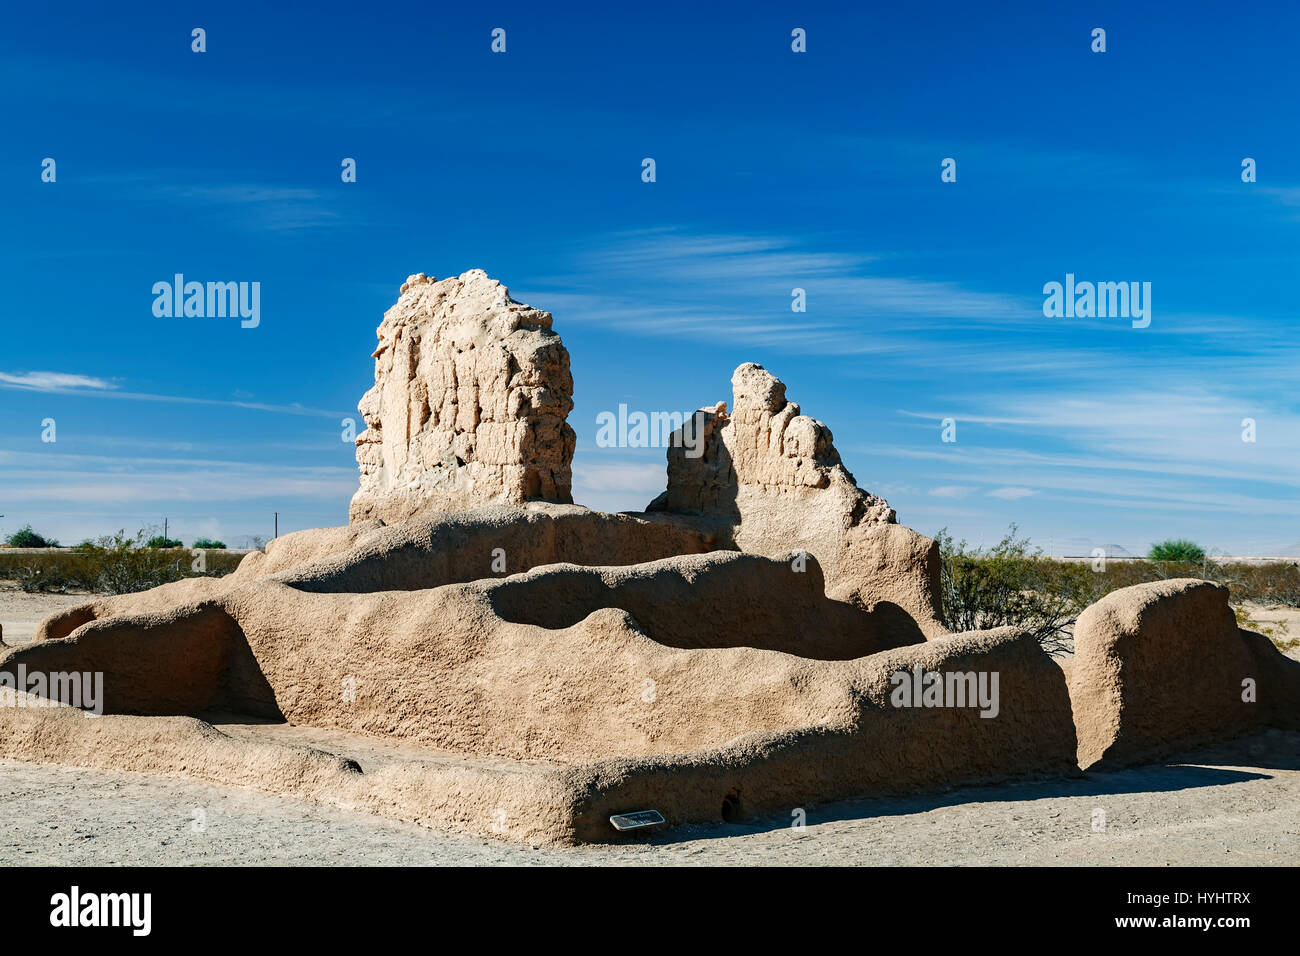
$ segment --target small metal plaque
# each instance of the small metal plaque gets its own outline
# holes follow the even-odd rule
[[[649,810],[613,815],[609,818],[612,825],[619,831],[624,831],[659,825],[666,823],[664,817],[657,811]]]

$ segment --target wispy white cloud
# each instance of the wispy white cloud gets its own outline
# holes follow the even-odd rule
[[[675,278],[714,281],[731,281],[790,276],[809,278],[820,276],[833,277],[861,268],[876,257],[861,254],[814,252],[799,249],[793,240],[779,237],[743,235],[700,235],[669,229],[655,229],[619,234],[583,256],[584,265],[597,271],[625,278],[640,279],[648,275],[670,275]]]
[[[945,498],[964,498],[976,489],[969,486],[946,485],[934,488],[929,491],[929,494],[934,497]]]
[[[95,377],[64,373],[34,372],[15,375],[0,372],[0,388],[19,389],[65,395],[92,394],[98,398],[236,408],[285,414],[328,417],[340,419],[352,413],[308,407],[297,403],[281,404],[121,391],[116,384]]]
[[[691,233],[670,228],[618,234],[575,256],[573,274],[553,276],[542,289],[518,288],[519,297],[552,311],[566,322],[590,322],[640,335],[688,336],[782,348],[805,354],[863,354],[904,350],[921,322],[1011,324],[1042,319],[1039,300],[976,290],[943,278],[879,274],[882,260],[873,254],[806,249],[799,241],[786,237]],[[882,320],[903,320],[908,334],[889,336],[880,328]],[[795,288],[803,289],[807,311],[792,311]]]
[[[335,198],[320,190],[267,182],[233,180],[229,170],[204,170],[158,168],[96,174],[82,177],[81,182],[99,187],[106,193],[115,194],[133,203],[158,205],[172,209],[182,207],[204,220],[230,226],[287,233],[329,226],[342,220]],[[355,227],[362,221],[353,215],[348,222]]]
[[[1288,207],[1300,207],[1300,187],[1292,186],[1277,187],[1260,185],[1255,187],[1255,191],[1270,199],[1277,204]]]
[[[169,195],[181,199],[191,199],[214,203],[241,203],[292,202],[321,199],[321,195],[317,190],[252,184],[228,184],[211,186],[165,186],[162,190]]]
[[[1095,515],[1127,515],[1148,527],[1152,512],[1176,516],[1181,526],[1221,527],[1226,515],[1234,516],[1229,526],[1246,519],[1277,522],[1278,534],[1293,541],[1300,533],[1293,523],[1300,515],[1300,414],[1277,401],[1264,406],[1225,384],[1105,391],[1064,389],[1055,394],[995,392],[942,408],[902,413],[903,419],[929,420],[935,424],[933,443],[872,446],[873,458],[927,463],[925,470],[933,481],[956,478],[989,486],[986,497],[1014,502],[1033,497],[1052,509],[1088,507]],[[940,446],[938,427],[940,415],[957,418],[959,442]],[[1244,418],[1256,419],[1254,442],[1242,424]]]
[[[640,510],[667,487],[666,464],[664,460],[636,462],[632,461],[600,463],[592,462],[591,457],[580,452],[573,461],[573,490],[574,500],[586,506],[601,510]]]
[[[1038,493],[1036,490],[1020,487],[1010,486],[1005,486],[991,490],[987,493],[989,496],[1006,500],[1017,500],[1032,496]]]
[[[19,512],[33,502],[68,502],[81,509],[102,506],[106,511],[130,504],[148,504],[233,502],[269,499],[307,499],[334,503],[347,502],[356,487],[356,471],[350,467],[171,458],[131,458],[70,454],[53,450],[42,452],[0,452],[0,473],[11,512]]]
[[[105,390],[114,389],[118,386],[107,380],[79,374],[43,371],[34,371],[23,373],[8,373],[0,372],[0,386],[27,389],[38,391],[54,391],[75,389],[92,390]]]
[[[1073,389],[1052,395],[1033,393],[985,395],[944,409],[934,408],[923,412],[903,411],[903,416],[937,423],[944,417],[956,418],[960,436],[962,424],[997,426],[1001,433],[1019,432],[1041,446],[1057,445],[1057,452],[1010,451],[1019,461],[1058,464],[1078,469],[1137,470],[1300,483],[1300,414],[1277,399],[1264,401],[1235,387],[1205,385],[1147,390],[1129,389],[1117,390]],[[1246,418],[1255,421],[1255,441],[1243,441]],[[968,442],[943,450],[949,456],[973,450]],[[1074,453],[1086,450],[1086,458]]]
[[[291,232],[328,226],[340,220],[340,215],[323,194],[316,190],[259,183],[221,183],[215,184],[181,185],[160,184],[151,191],[150,196],[171,204],[190,203],[203,207],[215,215],[238,224],[250,224],[262,229],[283,232]]]

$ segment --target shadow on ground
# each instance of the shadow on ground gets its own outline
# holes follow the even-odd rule
[[[1237,769],[1233,766],[1292,771],[1300,770],[1300,732],[1270,730],[1223,744],[1197,750],[1158,763],[1109,772],[1088,772],[1072,778],[1059,778],[964,787],[921,795],[852,800],[805,807],[808,825],[917,814],[948,807],[987,802],[1026,801],[1055,798],[1167,792],[1223,786],[1271,778],[1269,774]],[[791,815],[749,819],[710,826],[680,826],[670,831],[648,832],[634,842],[663,846],[705,839],[721,839],[789,829],[793,823]]]

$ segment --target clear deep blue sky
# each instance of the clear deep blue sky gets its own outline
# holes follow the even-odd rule
[[[989,4],[309,4],[291,11],[228,3],[10,5],[0,37],[0,244],[4,332],[0,367],[0,530],[30,524],[65,541],[169,520],[180,537],[268,535],[277,509],[282,531],[344,523],[357,471],[339,424],[372,381],[374,330],[408,273],[447,276],[482,267],[522,301],[553,312],[575,370],[575,499],[598,508],[639,509],[663,487],[663,451],[597,448],[596,414],[618,408],[680,411],[728,398],[734,366],[756,360],[783,379],[803,411],[826,422],[858,484],[889,499],[906,525],[991,543],[1012,522],[1056,554],[1116,544],[1136,552],[1171,534],[1236,553],[1300,552],[1300,449],[1295,290],[1300,210],[1299,17],[1293,4]],[[1152,325],[1139,331],[1122,319],[1045,319],[1042,286],[1069,273],[1088,280],[1152,282]],[[151,286],[179,272],[191,279],[261,282],[261,324],[153,317]],[[342,158],[357,159],[358,182],[340,182]],[[939,182],[943,158],[957,159],[957,183]],[[490,52],[492,28],[507,29],[507,53]],[[207,53],[191,53],[191,28],[207,30]],[[807,289],[807,313],[791,312],[791,288]],[[1258,161],[1258,183],[1241,182],[1242,158]],[[1107,53],[1090,51],[1092,28],[1107,29]],[[792,28],[807,30],[807,53],[790,51]],[[641,182],[642,158],[657,160],[657,183]],[[944,417],[957,419],[957,442],[940,442]],[[57,182],[41,182],[43,158],[57,161]],[[44,418],[56,419],[57,442],[41,442]],[[1256,419],[1257,441],[1241,441],[1245,417]]]

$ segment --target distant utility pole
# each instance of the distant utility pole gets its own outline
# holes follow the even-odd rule
[[[169,519],[165,517],[164,522],[164,540],[166,540],[168,536]]]
[[[274,538],[278,538],[278,512],[273,513],[275,517],[274,526]]]

